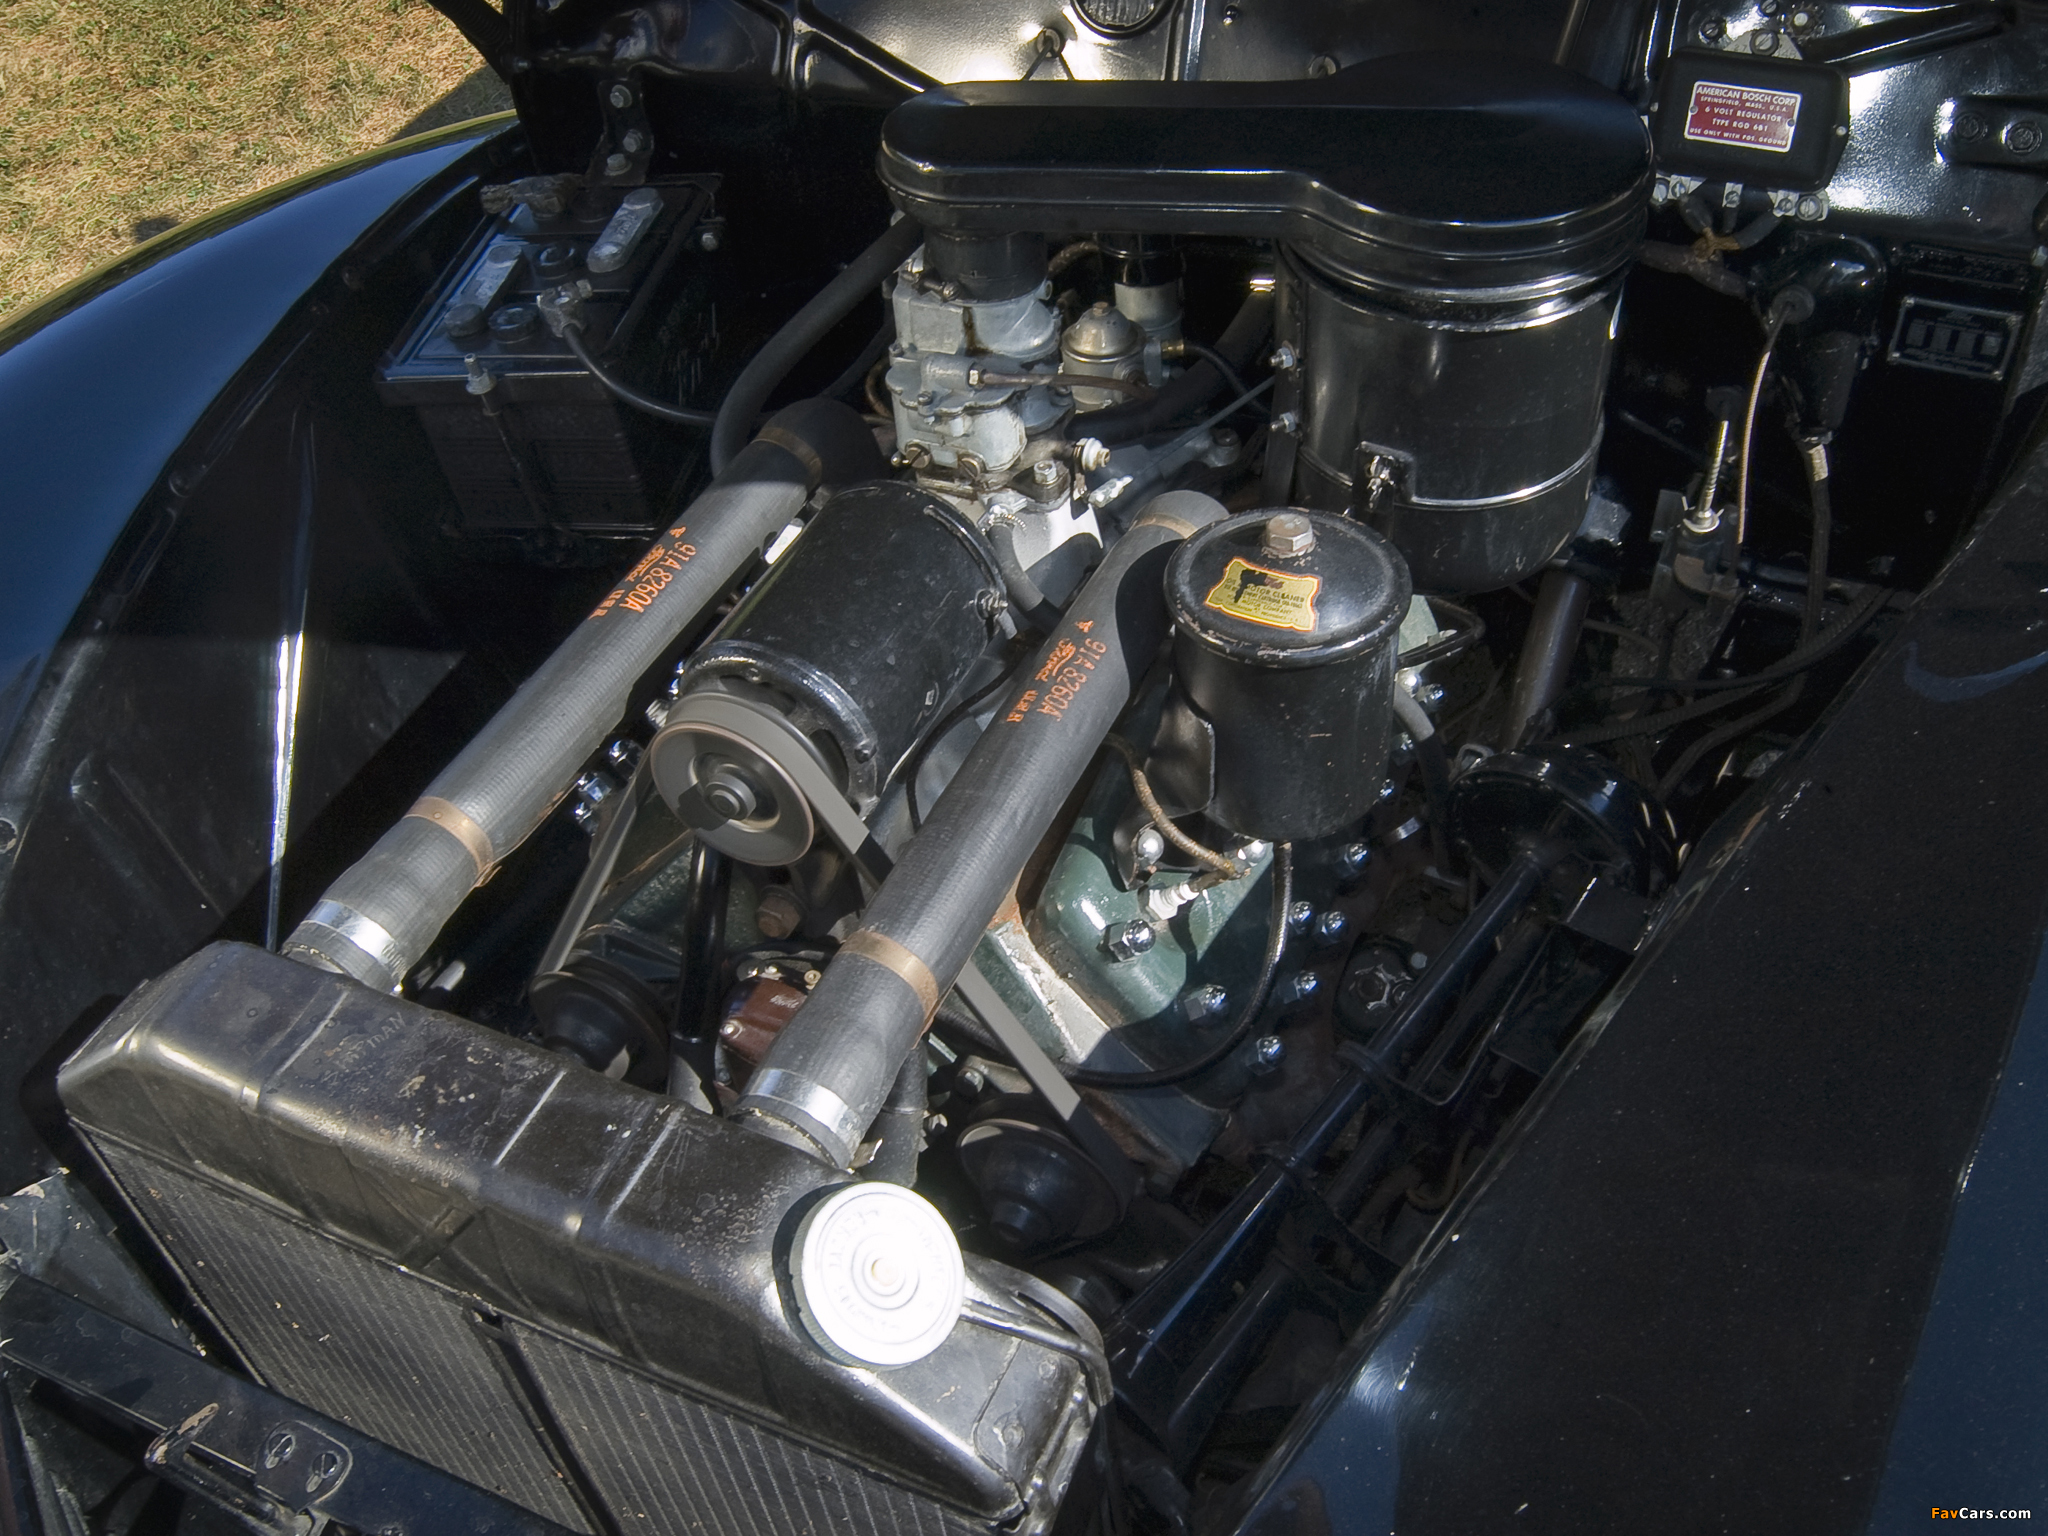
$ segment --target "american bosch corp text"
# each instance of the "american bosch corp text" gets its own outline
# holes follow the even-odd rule
[[[2020,1509],[1997,1510],[1985,1508],[1973,1508],[1965,1506],[1954,1508],[1933,1507],[1931,1513],[1934,1519],[2026,1520],[2032,1517],[2032,1510]]]

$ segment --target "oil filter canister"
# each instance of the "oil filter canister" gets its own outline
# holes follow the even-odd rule
[[[818,820],[835,827],[845,808],[820,803],[830,791],[862,816],[869,813],[897,766],[944,712],[997,631],[1004,583],[984,537],[952,506],[907,484],[877,481],[836,494],[684,669],[666,723],[649,748],[649,769],[664,798],[713,846],[743,862],[770,865],[792,863],[810,847]]]
[[[1203,529],[1176,550],[1167,570],[1167,591],[1175,625],[1174,656],[1179,688],[1210,738],[1210,817],[1241,835],[1279,842],[1334,833],[1361,819],[1376,801],[1391,743],[1392,703],[1399,628],[1411,597],[1409,572],[1401,556],[1382,536],[1344,517],[1281,508],[1245,514]]]

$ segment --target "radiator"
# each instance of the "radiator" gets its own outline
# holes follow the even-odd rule
[[[756,1536],[848,1532],[944,1536],[1043,1529],[1069,1479],[1096,1412],[1085,1324],[1032,1303],[1033,1282],[993,1262],[969,1259],[971,1308],[945,1344],[923,1362],[886,1372],[839,1365],[820,1354],[791,1322],[784,1281],[793,1214],[843,1176],[789,1148],[468,1023],[241,945],[217,945],[135,994],[63,1068],[58,1088],[72,1120],[153,1238],[254,1374],[280,1392],[576,1532]]]

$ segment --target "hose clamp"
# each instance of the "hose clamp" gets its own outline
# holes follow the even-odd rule
[[[851,935],[840,946],[838,957],[856,956],[884,968],[908,986],[916,996],[922,1009],[924,1022],[928,1024],[938,1009],[940,993],[932,972],[921,958],[893,939],[864,927]]]
[[[794,1123],[828,1149],[842,1166],[849,1160],[868,1124],[836,1093],[802,1075],[783,1069],[772,1068],[756,1072],[749,1082],[742,1107],[786,1118],[794,1115]]]
[[[771,423],[763,427],[755,436],[756,441],[768,443],[788,453],[802,464],[813,488],[825,480],[825,466],[815,450],[799,436]]]
[[[389,980],[383,983],[386,989],[395,991],[403,977],[407,964],[407,955],[394,935],[380,924],[349,906],[324,898],[311,909],[301,926],[322,929],[347,941],[382,968]],[[358,977],[368,984],[381,978]],[[324,956],[340,965],[340,956]],[[298,947],[314,948],[297,939]],[[354,969],[343,964],[343,969],[354,975]]]
[[[470,815],[448,800],[428,795],[415,802],[402,819],[422,819],[434,824],[455,838],[470,855],[477,868],[476,885],[482,885],[496,869],[495,850],[489,833]]]

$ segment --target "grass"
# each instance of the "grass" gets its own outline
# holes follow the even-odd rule
[[[0,0],[0,317],[118,254],[122,248],[202,212],[393,137],[478,70],[479,61],[454,28],[421,0]],[[494,92],[471,85],[472,111],[495,110]]]

